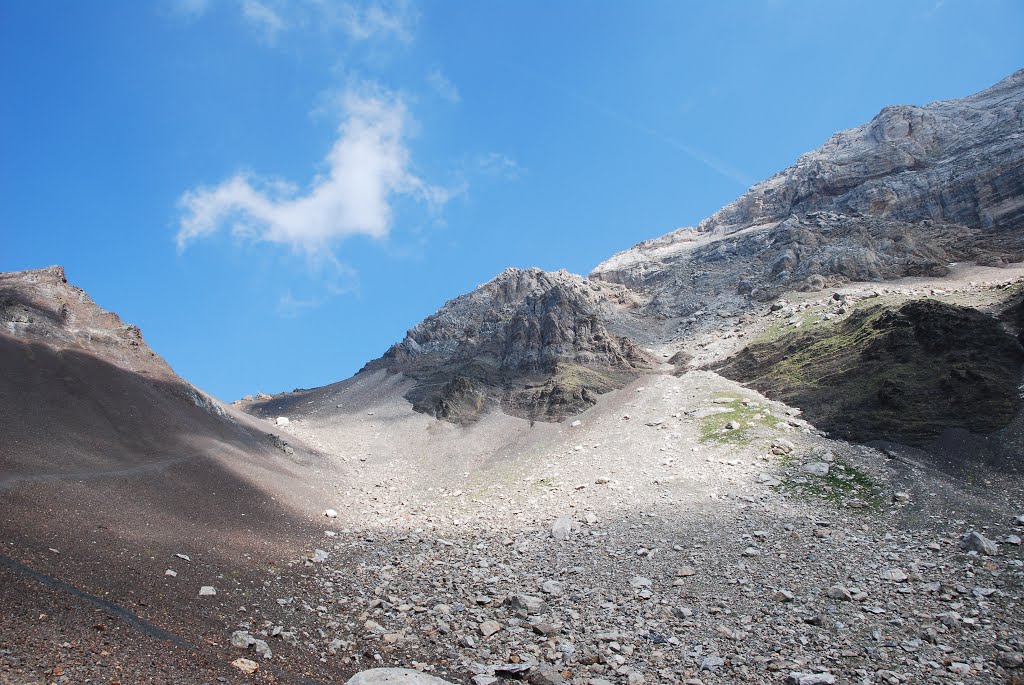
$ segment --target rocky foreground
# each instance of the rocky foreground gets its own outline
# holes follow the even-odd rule
[[[262,641],[282,659],[320,660],[337,668],[408,667],[461,683],[715,683],[748,682],[844,683],[1019,682],[1022,657],[1024,565],[1019,475],[988,472],[967,483],[899,455],[827,438],[799,417],[799,413],[709,372],[647,376],[613,395],[572,423],[517,447],[516,459],[471,466],[463,457],[443,479],[398,470],[372,441],[384,425],[403,430],[389,404],[368,405],[346,418],[351,427],[331,433],[340,420],[310,407],[285,429],[298,438],[331,440],[322,446],[345,454],[366,487],[350,490],[323,517],[324,534],[302,559],[245,599],[248,615],[230,628]]]

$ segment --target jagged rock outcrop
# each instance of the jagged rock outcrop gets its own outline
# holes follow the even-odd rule
[[[728,296],[770,297],[783,290],[814,288],[830,283],[941,273],[950,262],[970,260],[991,266],[1024,260],[1024,70],[973,96],[921,106],[888,106],[866,125],[836,134],[820,148],[801,157],[793,166],[757,185],[694,228],[683,228],[620,253],[599,265],[590,278],[625,284],[650,296],[651,313],[662,319],[681,316]]]
[[[926,219],[994,230],[1015,230],[1024,225],[1024,70],[1020,70],[992,87],[968,97],[920,106],[899,105],[886,107],[868,124],[833,135],[823,146],[802,156],[793,166],[764,181],[699,224],[699,231],[726,234],[814,211],[838,211],[916,223]]]
[[[102,309],[80,288],[68,283],[64,270],[60,265],[46,268],[16,272],[0,273],[0,324],[4,333],[18,339],[42,342],[58,347],[74,347],[86,350],[127,370],[160,378],[168,378],[175,375],[165,361],[149,348],[137,326],[125,323],[114,313]]]
[[[403,341],[391,347],[382,358],[367,365],[366,370],[382,368],[416,379],[417,385],[407,396],[417,410],[456,422],[472,421],[490,408],[498,405],[511,414],[539,420],[556,420],[590,407],[598,395],[619,386],[651,367],[647,355],[626,335],[632,325],[629,310],[640,302],[633,293],[620,286],[592,282],[566,272],[549,273],[538,269],[508,269],[491,281],[454,300],[410,330]]]

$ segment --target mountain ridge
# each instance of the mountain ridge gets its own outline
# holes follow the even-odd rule
[[[497,410],[532,419],[561,420],[591,406],[599,395],[664,364],[667,359],[685,359],[691,351],[679,347],[684,337],[709,326],[708,311],[729,320],[748,315],[787,292],[818,291],[857,282],[879,282],[909,277],[943,277],[960,260],[998,267],[1024,259],[1024,72],[1020,70],[978,94],[922,105],[886,106],[867,124],[834,134],[824,145],[801,156],[795,164],[760,183],[694,227],[681,228],[609,257],[585,277],[536,269],[508,269],[471,292],[450,300],[360,372],[380,369],[402,374],[417,384],[406,396],[417,411],[458,423],[476,421],[483,412]]]

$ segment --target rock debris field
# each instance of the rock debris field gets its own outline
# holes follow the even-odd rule
[[[990,473],[971,486],[906,459],[822,436],[791,410],[706,371],[683,375],[646,377],[559,431],[559,439],[522,445],[516,460],[465,473],[458,489],[415,478],[372,456],[352,458],[358,481],[371,484],[325,510],[323,537],[310,543],[309,553],[268,575],[264,584],[235,589],[248,612],[236,625],[226,626],[241,657],[321,662],[329,672],[346,673],[377,667],[406,668],[452,682],[553,684],[789,682],[794,683],[1020,683],[1024,644],[1022,496]],[[352,445],[368,439],[389,409],[377,407],[332,439]],[[296,437],[324,436],[312,418],[289,421]]]

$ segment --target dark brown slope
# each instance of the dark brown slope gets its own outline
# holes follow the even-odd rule
[[[289,454],[275,447],[266,425],[230,410],[181,379],[145,343],[138,329],[96,306],[84,292],[68,284],[60,267],[0,275],[0,542],[0,555],[123,607],[194,644],[223,643],[224,630],[234,622],[244,585],[259,578],[266,564],[293,555],[307,538],[310,518],[323,509],[316,458],[298,449]],[[154,682],[200,682],[223,670],[209,657],[143,640],[138,631],[64,592],[53,592],[9,566],[3,570],[0,622],[4,627],[0,643],[22,666],[7,668],[10,658],[0,664],[0,683],[30,676],[53,662],[35,647],[55,638],[108,651],[114,663],[147,659]],[[219,598],[197,598],[201,585],[217,586]],[[146,682],[137,666],[129,670],[135,682]],[[163,679],[163,673],[206,675]],[[79,660],[103,661],[97,655],[77,654]],[[97,675],[94,662],[77,673]],[[163,575],[168,567],[177,570],[177,577]],[[96,639],[100,623],[108,633]]]

